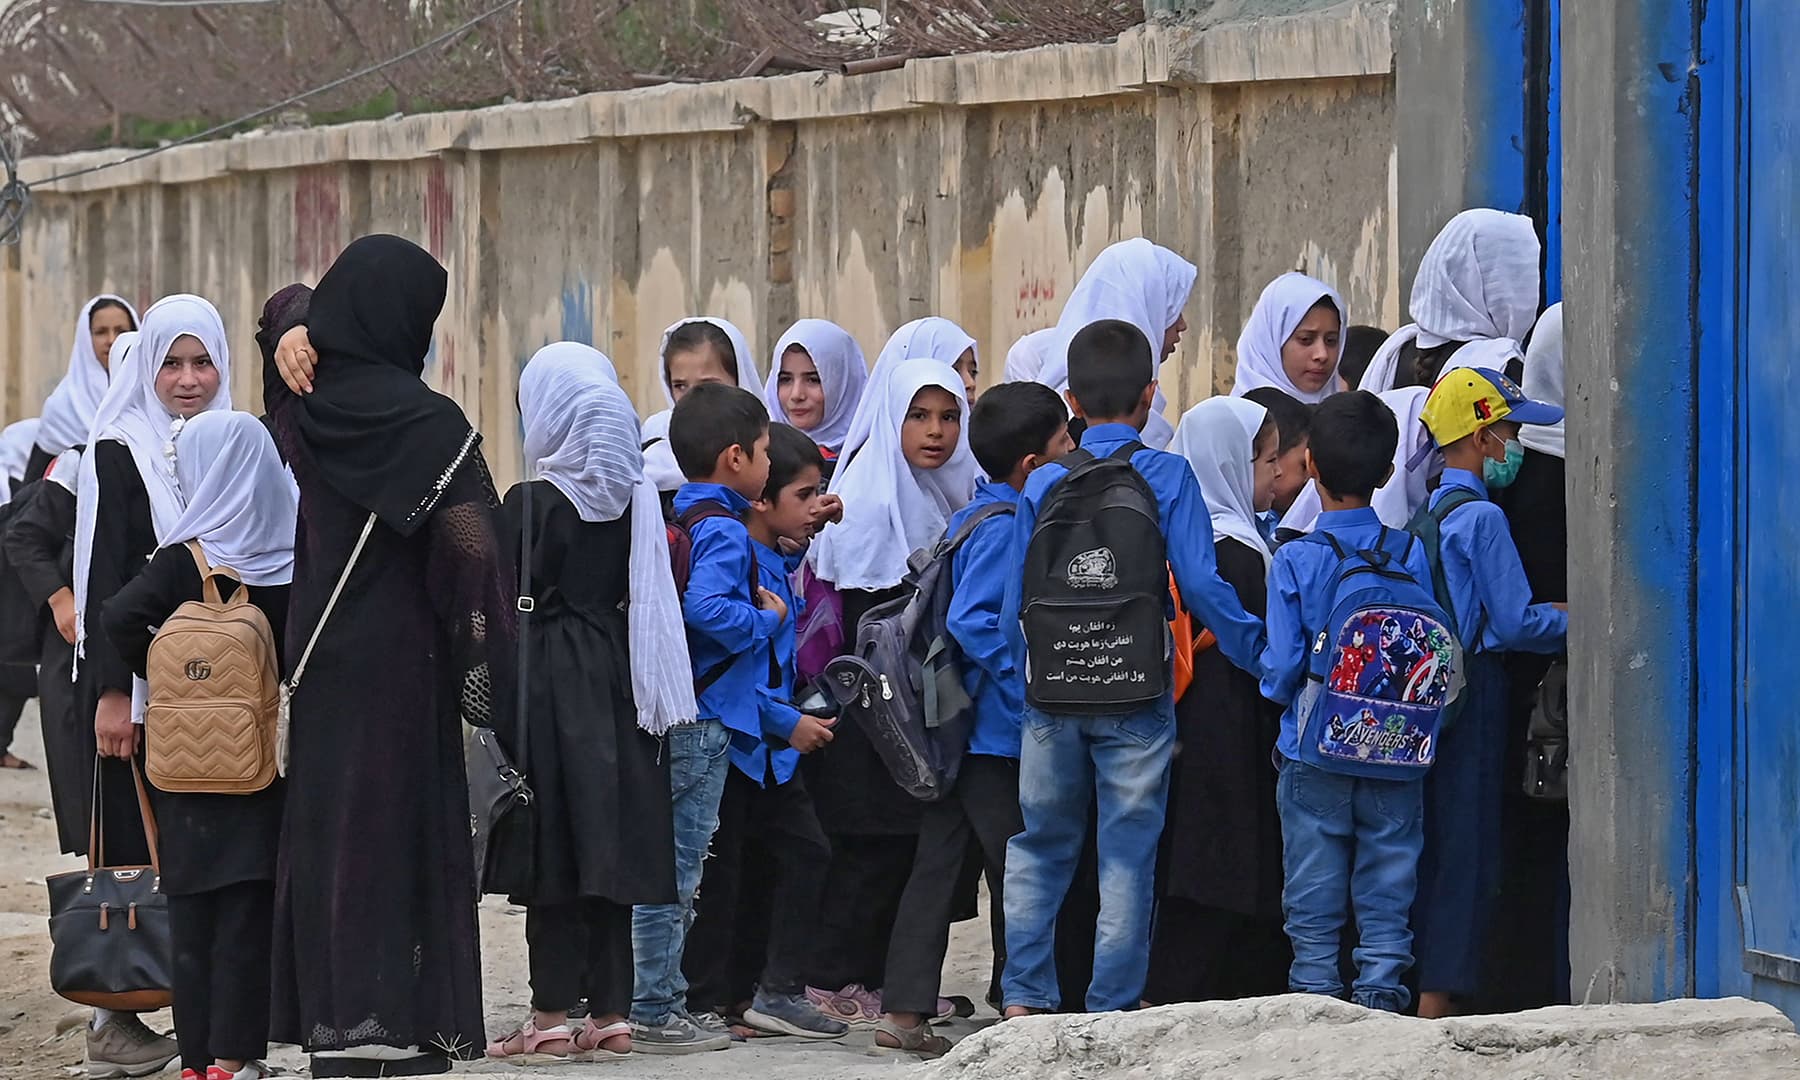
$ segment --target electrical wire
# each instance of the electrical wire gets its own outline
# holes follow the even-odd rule
[[[452,29],[394,56],[252,112],[174,141],[132,154],[117,160],[60,173],[35,181],[38,185],[52,183],[92,174],[133,163],[179,147],[193,143],[266,116],[380,71],[446,43],[466,33],[485,21],[519,4],[522,0],[501,0],[501,2]]]
[[[10,138],[0,136],[0,165],[4,170],[5,181],[0,186],[0,247],[15,244],[20,240],[23,222],[30,203],[30,189],[16,177],[16,166],[18,154],[17,137],[16,133]]]

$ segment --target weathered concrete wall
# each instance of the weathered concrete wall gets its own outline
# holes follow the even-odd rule
[[[815,74],[652,89],[244,138],[183,148],[85,177],[49,182],[55,173],[116,158],[116,152],[27,161],[25,179],[38,181],[23,243],[0,263],[0,400],[8,417],[32,414],[65,365],[74,313],[89,294],[115,289],[142,303],[172,291],[198,291],[217,302],[231,330],[239,404],[253,408],[259,392],[253,326],[263,298],[291,280],[315,281],[345,243],[366,231],[393,231],[421,242],[448,266],[452,282],[427,378],[462,402],[489,438],[489,457],[504,477],[517,473],[516,370],[538,346],[563,338],[589,341],[613,357],[641,406],[661,407],[654,352],[662,326],[689,312],[735,319],[760,351],[795,317],[833,317],[855,333],[872,359],[895,326],[926,313],[954,318],[979,339],[985,380],[997,378],[1008,346],[1021,333],[1052,324],[1080,272],[1107,243],[1142,234],[1183,253],[1202,269],[1186,315],[1193,329],[1163,376],[1178,406],[1202,397],[1228,372],[1237,331],[1264,282],[1299,267],[1337,284],[1358,322],[1397,322],[1393,52],[1385,0],[1352,0],[1282,18],[1137,28],[1112,44],[915,61],[896,71],[855,77]]]

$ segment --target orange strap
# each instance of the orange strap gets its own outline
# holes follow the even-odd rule
[[[1174,647],[1173,687],[1175,700],[1180,701],[1193,682],[1195,657],[1216,645],[1216,637],[1210,629],[1201,629],[1196,635],[1194,622],[1183,603],[1171,568],[1169,586],[1175,613],[1170,625]]]

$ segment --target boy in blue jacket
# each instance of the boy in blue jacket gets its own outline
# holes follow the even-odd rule
[[[751,538],[742,519],[765,486],[769,472],[767,411],[755,394],[719,383],[695,386],[676,406],[670,421],[670,447],[688,480],[676,493],[674,509],[689,525],[692,543],[689,576],[683,599],[699,716],[695,723],[676,726],[667,736],[674,815],[678,904],[637,907],[634,913],[633,944],[636,977],[632,1021],[634,1050],[650,1053],[685,1053],[728,1048],[730,1036],[718,1017],[690,1015],[681,963],[703,860],[717,825],[732,732],[761,733],[756,686],[767,665],[757,663],[760,650],[788,619],[784,601],[759,584]]]
[[[747,525],[761,588],[779,597],[791,616],[754,649],[756,733],[730,729],[729,768],[694,924],[683,965],[692,996],[708,1009],[723,1012],[749,995],[750,986],[734,985],[734,957],[748,945],[763,952],[753,1000],[743,1015],[746,1025],[767,1032],[820,1040],[846,1035],[849,1026],[818,1011],[803,994],[811,970],[814,920],[823,902],[831,849],[798,769],[800,756],[830,743],[835,720],[803,714],[794,704],[796,621],[803,612],[788,577],[794,560],[780,551],[784,540],[798,547],[808,542],[823,520],[822,455],[812,439],[784,423],[769,428],[766,489],[752,503]],[[746,912],[773,912],[765,925],[750,925]]]
[[[949,519],[946,534],[954,537],[972,520],[978,521],[951,560],[951,597],[946,629],[962,651],[963,683],[974,705],[974,723],[953,791],[924,810],[912,866],[890,939],[882,999],[885,1015],[876,1033],[877,1046],[937,1057],[949,1049],[947,1040],[929,1033],[928,1021],[935,1016],[960,872],[973,836],[983,850],[993,906],[1002,910],[1007,842],[1023,828],[1019,806],[1020,717],[1024,707],[1024,687],[1002,619],[1004,589],[1010,566],[1013,514],[1029,475],[1073,449],[1064,406],[1054,391],[1034,381],[997,385],[980,398],[971,412],[969,443],[977,462],[990,479],[980,484],[973,500]],[[1003,932],[995,946],[1004,950]]]
[[[1305,680],[1316,635],[1326,627],[1335,601],[1333,585],[1340,559],[1325,543],[1289,542],[1275,552],[1268,588],[1268,645],[1263,656],[1261,693],[1284,708],[1276,747],[1280,772],[1276,790],[1283,842],[1285,925],[1295,952],[1288,983],[1291,992],[1343,997],[1338,940],[1352,908],[1361,940],[1355,954],[1359,970],[1351,1000],[1368,1008],[1398,1012],[1411,1000],[1400,980],[1413,962],[1408,917],[1415,893],[1422,836],[1423,779],[1388,780],[1351,776],[1318,768],[1301,761],[1296,700]],[[1334,395],[1318,406],[1311,421],[1305,467],[1322,501],[1314,532],[1331,534],[1345,550],[1374,549],[1385,528],[1370,504],[1373,492],[1390,477],[1399,435],[1394,415],[1374,394],[1353,392]],[[1430,567],[1421,543],[1409,546],[1405,570],[1429,588]]]
[[[1061,1003],[1054,958],[1055,922],[1084,845],[1090,805],[1097,802],[1101,906],[1087,1008],[1097,1012],[1137,1007],[1146,981],[1157,848],[1164,824],[1175,728],[1172,694],[1147,707],[1110,715],[1051,714],[1025,704],[1019,778],[1023,830],[1009,842],[1004,886],[1007,956],[1002,986],[1007,1017],[1050,1011]],[[1263,647],[1263,625],[1244,610],[1234,589],[1218,576],[1210,515],[1190,464],[1178,455],[1140,447],[1129,460],[1154,494],[1169,564],[1187,607],[1214,633],[1225,656],[1245,671],[1254,671]],[[1138,441],[1157,391],[1151,344],[1134,325],[1118,320],[1101,320],[1079,331],[1068,346],[1069,405],[1086,424],[1081,447],[1102,458]],[[1016,670],[1025,671],[1026,648],[1020,621],[1026,562],[1040,507],[1069,470],[1053,462],[1032,472],[1018,501],[1008,558],[1009,573],[1000,621],[1008,635]]]
[[[1489,499],[1489,491],[1511,485],[1525,454],[1517,436],[1522,424],[1552,424],[1564,418],[1561,407],[1527,399],[1519,387],[1499,371],[1459,367],[1445,372],[1427,400],[1421,418],[1445,456],[1446,469],[1429,505],[1440,530],[1439,561],[1465,654],[1466,683],[1458,714],[1440,738],[1438,760],[1426,782],[1425,842],[1412,927],[1418,937],[1420,1016],[1451,1016],[1456,1001],[1480,990],[1481,958],[1499,886],[1501,843],[1500,817],[1507,752],[1508,683],[1503,661],[1507,651],[1555,654],[1566,647],[1567,615],[1561,604],[1535,604],[1504,511]]]

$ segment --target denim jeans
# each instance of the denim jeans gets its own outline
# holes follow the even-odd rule
[[[1137,1007],[1148,971],[1156,854],[1165,818],[1175,724],[1171,700],[1125,716],[1052,715],[1026,708],[1020,765],[1020,801],[1024,830],[1009,841],[1003,890],[1007,959],[1001,986],[1005,1005],[1055,1009],[1061,1000],[1055,963],[1055,923],[1083,849],[1091,800],[1097,801],[1100,912],[1096,928],[1093,976],[1087,992],[1086,1007],[1096,1013]]]
[[[632,1020],[650,1025],[664,1024],[672,1013],[686,1011],[687,984],[681,969],[687,934],[694,921],[694,899],[700,883],[703,860],[718,824],[721,799],[729,767],[729,732],[719,720],[705,720],[672,728],[666,737],[665,752],[669,754],[674,823],[675,867],[678,903],[638,906],[633,910],[632,935],[635,981]]]
[[[1288,984],[1292,992],[1344,996],[1339,966],[1339,939],[1349,911],[1353,908],[1361,938],[1353,954],[1359,972],[1351,996],[1356,1004],[1393,1013],[1405,1008],[1411,997],[1400,981],[1413,961],[1409,918],[1418,882],[1418,864],[1423,842],[1423,779],[1379,780],[1340,775],[1292,760],[1283,760],[1276,794],[1283,834],[1285,926],[1295,953]]]

